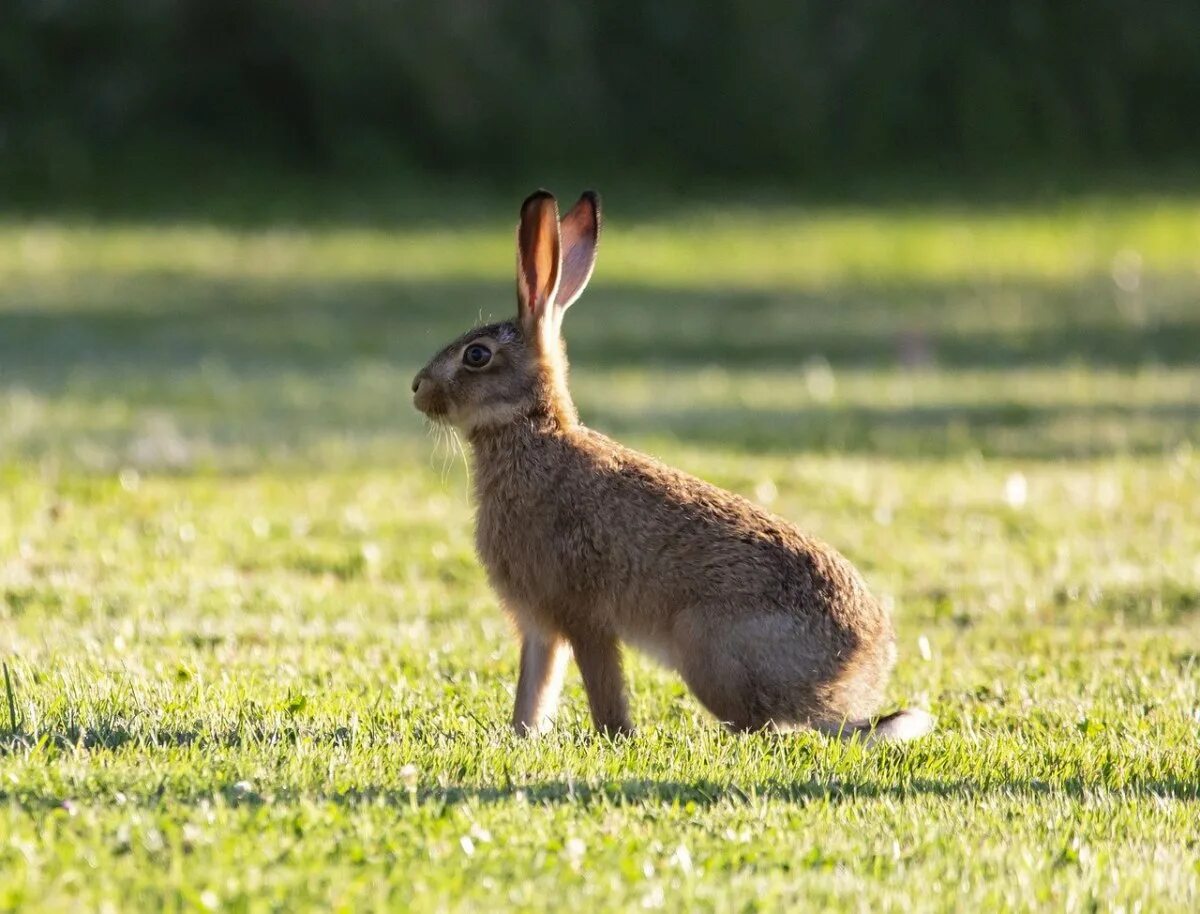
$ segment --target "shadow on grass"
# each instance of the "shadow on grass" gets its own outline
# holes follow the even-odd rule
[[[627,780],[597,785],[584,785],[561,781],[500,788],[456,788],[419,790],[416,796],[421,803],[455,805],[463,803],[500,803],[513,801],[520,795],[531,804],[612,805],[711,805],[723,802],[746,803],[764,799],[788,803],[831,802],[879,798],[900,799],[925,796],[966,799],[1000,794],[1015,796],[1066,796],[1077,798],[1092,794],[1103,785],[1077,778],[1054,782],[1035,780],[983,781],[961,778],[916,778],[901,784],[886,784],[865,779],[801,780],[776,780],[744,785],[706,781]],[[1112,791],[1130,796],[1200,799],[1200,783],[1170,778],[1142,780],[1134,779]],[[342,795],[340,800],[367,801],[379,798],[368,793]],[[408,794],[395,792],[382,795],[387,802],[409,802]]]
[[[594,784],[554,781],[499,787],[463,787],[399,789],[368,788],[332,793],[263,789],[262,793],[244,782],[215,785],[211,791],[177,793],[162,787],[142,802],[157,803],[168,797],[185,803],[207,801],[218,795],[231,805],[254,806],[314,800],[350,807],[382,805],[402,809],[417,807],[451,807],[466,804],[526,804],[537,806],[707,807],[724,804],[743,805],[765,801],[798,805],[884,799],[891,801],[927,798],[967,801],[983,798],[1006,797],[1014,800],[1065,797],[1075,800],[1094,799],[1099,790],[1133,802],[1153,799],[1200,800],[1200,782],[1179,778],[1132,778],[1116,786],[1076,777],[1062,780],[940,778],[918,777],[898,784],[865,779],[774,780],[745,784],[731,782],[631,779]],[[72,797],[34,791],[0,790],[0,803],[14,802],[26,808],[51,809],[60,807]],[[122,790],[128,800],[138,801],[137,791]]]
[[[699,446],[736,449],[744,452],[788,454],[799,452],[885,453],[894,456],[951,456],[976,451],[984,455],[1033,458],[1094,457],[1118,452],[1126,454],[1159,454],[1190,439],[1200,428],[1200,402],[1158,403],[1134,406],[1108,403],[1033,406],[1028,404],[999,402],[991,404],[946,404],[906,407],[822,406],[802,405],[786,410],[708,407],[662,411],[621,411],[599,406],[587,411],[588,422],[619,437],[666,437]],[[1055,434],[1056,429],[1068,426],[1070,437]],[[1087,435],[1078,435],[1078,425],[1088,429]]]
[[[130,747],[151,751],[201,745],[213,748],[234,748],[296,745],[301,742],[316,742],[330,747],[347,746],[354,742],[354,731],[345,727],[337,727],[314,734],[310,728],[248,725],[243,727],[218,730],[207,728],[154,728],[135,727],[119,722],[113,722],[90,727],[71,726],[31,733],[21,730],[0,733],[0,756],[23,753],[34,749],[58,752],[78,749],[112,751]]]
[[[433,351],[475,318],[505,317],[513,310],[511,284],[482,282],[294,281],[151,276],[65,276],[50,282],[27,279],[0,291],[0,406],[6,394],[70,400],[90,420],[102,406],[167,416],[183,437],[193,436],[223,447],[267,448],[278,443],[301,450],[325,438],[368,442],[384,435],[418,438],[423,433],[408,403],[408,380]],[[1195,277],[1167,281],[1155,309],[1132,316],[1121,309],[1108,277],[1080,283],[995,282],[891,285],[847,284],[814,290],[701,292],[603,284],[572,312],[567,329],[576,377],[586,378],[589,370],[697,372],[713,369],[802,375],[814,361],[833,370],[1020,371],[1073,365],[1130,372],[1149,366],[1194,367],[1200,347],[1200,312],[1190,305],[1198,291]],[[673,409],[638,409],[598,395],[580,405],[586,419],[604,431],[762,452],[842,451],[941,456],[960,453],[1041,457],[1158,452],[1190,437],[1200,425],[1198,402],[1043,404],[1014,401],[863,406],[802,402],[785,409],[752,409],[738,404],[735,390],[724,402]],[[139,431],[119,418],[103,428],[87,428],[91,441],[116,452]],[[52,447],[67,447],[79,430],[66,426],[56,442],[22,444],[27,456]]]
[[[706,291],[602,283],[571,314],[565,331],[577,368],[798,368],[811,359],[823,359],[835,368],[926,367],[957,368],[1017,368],[1082,364],[1097,368],[1133,369],[1147,364],[1192,365],[1200,348],[1200,313],[1192,306],[1200,284],[1194,277],[1179,277],[1161,292],[1159,305],[1122,310],[1109,278],[1100,275],[1083,282],[983,281],[972,283],[851,283],[818,288],[763,291],[729,288]],[[445,341],[478,320],[508,319],[516,309],[510,283],[446,281],[200,279],[190,276],[95,277],[84,274],[43,287],[0,289],[0,364],[8,380],[45,384],[69,371],[169,373],[214,360],[251,372],[284,365],[322,369],[365,356],[395,359],[414,371]]]

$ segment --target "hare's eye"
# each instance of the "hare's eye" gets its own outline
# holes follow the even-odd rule
[[[490,361],[492,357],[492,353],[486,346],[479,344],[472,344],[465,349],[463,357],[463,362],[467,367],[477,369],[485,367]]]

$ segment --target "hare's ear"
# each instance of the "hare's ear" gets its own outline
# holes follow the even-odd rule
[[[547,191],[539,190],[527,198],[522,205],[517,235],[517,278],[518,316],[523,329],[531,338],[538,336],[538,331],[553,325],[552,314],[561,272],[561,247],[557,205],[553,196]]]
[[[593,191],[585,191],[577,202],[561,221],[560,228],[562,248],[562,275],[555,301],[557,309],[561,312],[577,300],[586,287],[595,265],[601,223],[600,202],[598,194]]]

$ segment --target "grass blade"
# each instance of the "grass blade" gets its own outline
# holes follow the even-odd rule
[[[15,735],[19,732],[19,726],[16,708],[15,697],[10,672],[7,663],[2,663],[10,722],[10,732]]]

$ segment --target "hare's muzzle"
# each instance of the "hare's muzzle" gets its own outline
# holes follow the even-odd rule
[[[423,372],[415,377],[412,386],[414,407],[427,416],[435,419],[445,415],[446,409],[445,399],[440,386]]]

